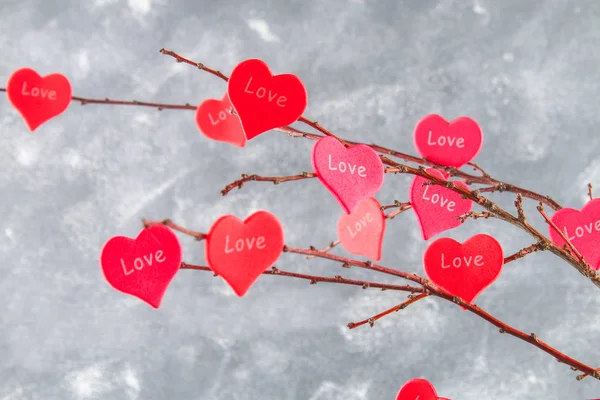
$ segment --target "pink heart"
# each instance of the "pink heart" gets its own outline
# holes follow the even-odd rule
[[[226,92],[221,100],[213,99],[207,99],[198,106],[196,112],[196,119],[197,125],[201,132],[207,137],[213,140],[229,143],[239,147],[244,147],[246,144],[246,138],[240,121],[238,117],[230,113],[231,103]]]
[[[457,217],[471,211],[472,203],[469,199],[463,199],[460,194],[442,186],[438,185],[423,185],[430,180],[416,175],[413,181],[410,190],[410,201],[420,224],[422,233],[423,239],[426,240],[440,233],[461,225],[460,221]],[[447,180],[449,175],[444,172],[432,168],[425,170],[432,175]],[[452,181],[454,185],[462,187],[469,190],[469,188],[465,183],[458,181]]]
[[[180,267],[182,258],[182,250],[177,237],[169,228],[162,225],[154,225],[142,230],[135,239],[121,236],[116,236],[107,241],[102,250],[100,260],[102,270],[106,279],[111,286],[117,290],[137,297],[155,308],[160,306],[163,296],[168,286]]]
[[[467,117],[461,117],[454,120],[450,123],[440,116],[436,114],[432,114],[425,117],[417,123],[414,133],[414,142],[417,150],[422,157],[437,164],[459,168],[474,159],[481,149],[483,142],[483,135],[480,127],[475,121]]]
[[[381,260],[381,252],[386,220],[380,204],[375,198],[371,197],[361,202],[355,210],[350,214],[342,214],[338,220],[337,229],[338,237],[343,247],[349,252],[356,255],[362,255],[377,261]]]
[[[384,175],[384,166],[377,153],[369,146],[361,144],[353,145],[347,148],[336,138],[327,136],[318,140],[313,147],[312,158],[313,169],[317,172],[317,177],[327,189],[331,192],[347,213],[351,213],[360,202],[376,194],[383,185]]]
[[[451,238],[440,238],[431,243],[426,250],[423,257],[425,271],[430,280],[453,295],[461,297],[468,302],[472,302],[482,291],[493,283],[501,273],[504,263],[503,250],[499,242],[490,235],[482,234],[476,234],[462,244]]]
[[[450,400],[448,399],[438,397],[434,387],[431,383],[424,379],[420,378],[416,378],[409,381],[404,384],[399,391],[397,395],[396,400]]]
[[[581,254],[589,265],[598,271],[600,264],[600,198],[589,201],[580,211],[570,208],[564,208],[558,211],[552,216],[551,220],[565,235],[573,245]],[[549,235],[552,242],[558,246],[562,247],[566,243],[555,229],[549,226]]]

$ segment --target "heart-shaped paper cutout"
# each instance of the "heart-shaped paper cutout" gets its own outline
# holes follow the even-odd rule
[[[312,163],[318,178],[327,189],[331,192],[341,205],[346,213],[350,213],[364,200],[375,195],[383,185],[385,171],[383,164],[378,154],[369,146],[362,144],[353,145],[347,148],[336,138],[327,136],[318,140],[313,147],[312,156]]]
[[[481,149],[483,142],[483,134],[481,129],[477,122],[467,117],[461,117],[449,122],[439,115],[432,114],[425,117],[417,123],[414,133],[414,142],[417,150],[421,156],[428,160],[441,165],[459,168],[474,159]]]
[[[16,71],[9,77],[6,90],[9,101],[22,117],[25,121],[30,131],[34,131],[38,127],[50,119],[62,113],[69,105],[71,101],[71,85],[66,77],[58,73],[47,75],[43,78],[33,70],[29,68],[23,68]]]
[[[399,391],[395,400],[449,400],[442,398],[438,397],[437,393],[434,387],[431,383],[424,379],[420,378],[416,378],[409,381],[404,384]]]
[[[430,280],[453,295],[460,297],[470,303],[486,288],[496,280],[500,274],[504,263],[503,250],[499,242],[491,236],[486,234],[476,234],[462,244],[451,238],[441,238],[436,240],[429,245],[424,254],[424,269]]]
[[[229,143],[239,147],[244,147],[246,143],[246,138],[240,121],[238,117],[230,112],[232,107],[226,92],[221,100],[213,99],[208,99],[204,101],[197,107],[196,114],[196,118],[197,126],[204,135],[210,139],[223,142]]]
[[[241,121],[247,139],[249,140],[269,130],[292,124],[302,115],[307,106],[307,91],[299,78],[292,74],[273,75],[265,62],[258,59],[249,59],[240,63],[233,69],[227,85],[227,93],[232,104]]]
[[[382,244],[386,223],[385,215],[381,209],[381,205],[375,198],[371,197],[361,202],[355,210],[350,214],[342,214],[338,220],[337,229],[338,237],[342,246],[349,252],[356,255],[362,255],[377,261],[381,259]]]
[[[570,208],[562,208],[553,215],[551,219],[554,224],[564,233],[567,238],[580,253],[591,267],[598,270],[600,266],[600,198],[589,201],[580,211]],[[553,227],[549,226],[549,235],[552,242],[561,248],[566,242]]]
[[[105,243],[101,253],[100,262],[103,273],[109,284],[118,291],[137,297],[155,308],[159,307],[166,289],[181,266],[182,252],[178,238],[170,229],[162,225],[154,225],[142,230],[135,239],[121,236],[113,237]]]
[[[258,211],[251,215],[243,221],[232,215],[221,216],[212,226],[206,239],[205,256],[210,269],[225,280],[238,296],[244,296],[251,286],[265,270],[274,264],[282,253],[284,244],[284,235],[282,227],[276,216],[266,211]]]
[[[440,233],[461,225],[461,221],[457,217],[471,211],[472,203],[469,199],[463,199],[462,195],[447,188],[439,185],[425,185],[429,180],[420,176],[416,176],[413,180],[410,190],[410,202],[420,223],[423,239],[426,240]],[[446,180],[450,176],[446,173],[433,168],[425,170],[430,174]],[[453,181],[454,185],[462,187],[469,190],[469,188],[465,183],[458,181]]]

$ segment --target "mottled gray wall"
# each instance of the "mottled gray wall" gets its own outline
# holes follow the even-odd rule
[[[3,95],[0,101],[0,399],[157,399],[392,400],[402,383],[420,375],[434,383],[440,395],[456,400],[581,399],[600,396],[600,383],[589,378],[577,383],[576,374],[535,348],[505,335],[475,316],[439,299],[423,301],[370,327],[348,331],[344,326],[401,302],[400,294],[263,276],[242,299],[209,273],[181,271],[171,284],[159,311],[114,290],[104,281],[97,261],[102,244],[113,235],[135,236],[141,227],[140,218],[172,218],[186,226],[206,231],[217,217],[229,213],[243,217],[260,208],[276,213],[284,225],[288,245],[321,247],[334,238],[340,207],[316,179],[274,186],[254,182],[222,199],[220,189],[243,173],[282,175],[310,170],[311,142],[271,132],[252,140],[245,149],[207,140],[196,129],[193,112],[75,104],[31,135]],[[485,143],[477,161],[496,177],[546,193],[568,206],[582,207],[588,180],[600,186],[600,140],[597,96],[600,92],[600,2],[593,0],[403,0],[316,0],[231,2],[203,0],[0,0],[0,83],[19,67],[29,66],[43,74],[61,72],[70,78],[75,95],[192,104],[224,94],[224,82],[158,53],[163,46],[228,73],[240,60],[257,57],[266,61],[276,73],[292,72],[300,76],[309,91],[308,115],[347,139],[380,143],[413,153],[412,129],[423,115],[438,112],[449,118],[468,114],[484,128]],[[507,266],[499,280],[479,297],[478,305],[525,332],[532,332],[571,356],[599,368],[600,291],[565,264],[549,254],[535,254]],[[381,264],[423,274],[420,260],[427,243],[421,239],[413,212],[389,222]],[[471,221],[449,234],[460,241],[478,232],[493,233],[508,254],[532,243],[526,234],[498,221]],[[341,269],[334,263],[285,254],[277,265],[292,271],[398,282],[365,271]],[[378,198],[384,203],[407,200],[409,176],[389,176]],[[182,235],[186,261],[203,264],[203,246]],[[526,207],[535,226],[546,229],[532,202]],[[512,194],[492,195],[512,211]]]

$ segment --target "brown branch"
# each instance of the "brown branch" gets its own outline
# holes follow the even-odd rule
[[[161,221],[151,221],[144,218],[142,222],[145,228],[155,225],[164,225],[174,230],[192,237],[199,241],[204,240],[207,236],[207,234],[190,230],[174,223],[169,219],[165,219]]]
[[[507,264],[511,262],[524,257],[529,254],[542,250],[544,250],[543,244],[541,243],[536,243],[524,248],[513,254],[509,256],[504,258],[504,264]]]
[[[344,278],[339,275],[332,277],[328,277],[313,275],[311,275],[289,272],[279,269],[274,266],[262,273],[264,275],[275,275],[307,280],[312,284],[323,283],[329,283],[342,284],[362,287],[362,289],[375,288],[381,289],[383,291],[388,290],[401,291],[413,293],[423,293],[424,289],[423,288],[407,285],[400,285],[386,284],[378,282],[348,279]],[[213,272],[208,266],[201,266],[182,262],[180,269],[186,269]],[[212,276],[218,276],[214,272]]]
[[[396,276],[418,283],[425,289],[424,293],[438,297],[458,305],[485,320],[499,329],[500,333],[506,333],[521,340],[531,344],[558,360],[560,362],[569,365],[572,369],[580,371],[586,376],[591,376],[600,380],[600,373],[595,369],[568,356],[542,341],[533,333],[527,334],[508,325],[493,316],[474,304],[469,303],[458,297],[450,294],[431,282],[414,274],[398,271],[369,262],[364,262],[343,257],[336,256],[328,253],[322,253],[317,250],[294,248],[285,245],[284,251],[300,254],[309,255],[313,255],[320,258],[328,259],[342,263],[342,266],[355,266],[362,268]],[[577,378],[581,379],[582,375]]]
[[[549,224],[561,237],[565,242],[568,247],[583,264],[585,262],[583,256],[575,247],[561,230],[556,225],[548,216],[545,211],[541,202],[537,207],[538,210],[543,217],[547,224]]]
[[[347,325],[349,329],[354,329],[367,323],[372,327],[374,326],[375,322],[381,318],[394,312],[397,312],[405,308],[409,305],[414,303],[428,296],[427,294],[423,293],[418,295],[409,295],[409,299],[385,311],[375,315],[374,316],[358,322],[351,322]]]
[[[241,178],[227,185],[221,192],[223,196],[227,195],[231,191],[236,188],[241,189],[244,183],[251,181],[258,181],[271,182],[274,184],[279,184],[285,182],[313,178],[317,177],[316,173],[304,172],[301,174],[288,176],[266,177],[255,174],[241,174]]]
[[[592,185],[591,183],[588,183],[587,187],[588,189],[588,196],[591,202],[592,199],[593,201]]]
[[[467,219],[471,218],[476,220],[481,218],[486,219],[490,218],[495,216],[489,212],[478,212],[470,211],[456,218],[459,219],[463,224]]]
[[[321,252],[325,253],[331,250],[335,247],[341,243],[342,242],[338,239],[334,241],[331,241],[329,245],[321,251]],[[310,259],[314,258],[314,256],[306,256],[306,259]]]

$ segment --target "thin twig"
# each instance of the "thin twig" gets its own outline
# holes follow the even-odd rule
[[[372,327],[373,327],[376,321],[385,316],[390,314],[401,310],[423,298],[427,297],[428,295],[424,293],[417,295],[409,295],[409,299],[385,311],[375,315],[374,316],[358,322],[351,322],[347,324],[349,329],[354,329],[367,323]]]
[[[331,250],[335,247],[341,243],[342,242],[338,239],[334,241],[331,241],[329,245],[321,251],[321,252],[325,253]],[[314,256],[306,256],[306,259],[310,259],[314,258]]]
[[[566,236],[547,215],[543,207],[543,204],[540,203],[537,207],[537,209],[540,213],[544,219],[561,237],[565,242],[568,247],[579,260],[583,263],[585,263],[584,257],[575,247]]]
[[[174,230],[193,237],[199,241],[204,240],[207,236],[207,234],[190,230],[181,226],[176,224],[169,219],[165,219],[161,221],[151,221],[144,218],[143,217],[142,222],[145,228],[155,225],[164,225]]]
[[[314,174],[316,173],[304,172],[302,174],[286,176],[268,177],[262,176],[255,174],[241,174],[241,178],[227,185],[221,192],[223,196],[227,195],[231,191],[236,188],[241,189],[244,183],[251,181],[260,181],[271,182],[274,184],[279,184],[284,182],[300,180],[314,178],[318,175]]]
[[[587,188],[588,186],[588,194],[590,201],[593,200],[592,185],[591,183],[588,183]]]

